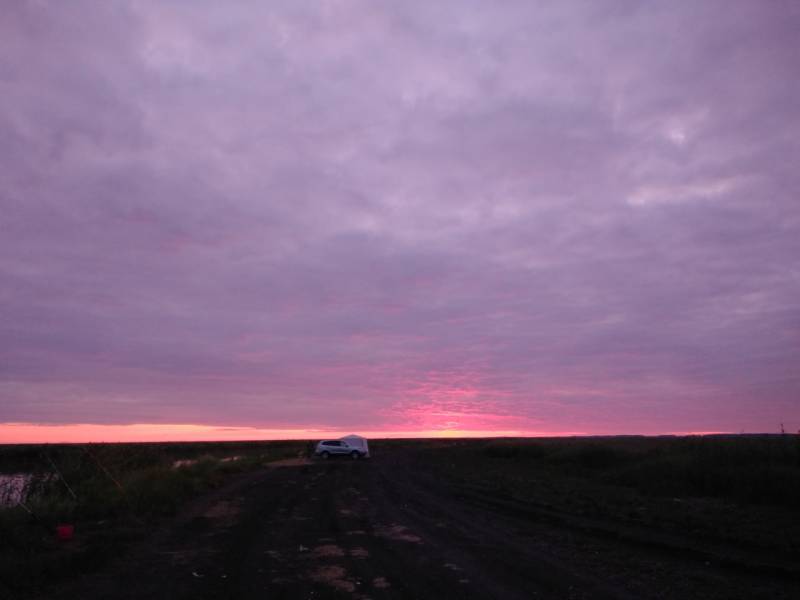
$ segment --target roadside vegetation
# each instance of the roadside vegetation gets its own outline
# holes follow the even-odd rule
[[[750,549],[780,558],[800,554],[800,435],[740,435],[637,437],[553,438],[431,442],[421,452],[421,458],[437,475],[451,482],[455,494],[491,505],[503,504],[530,514],[531,518],[550,519],[596,529],[613,537],[627,531],[645,541],[678,537],[694,540],[698,544],[712,543],[728,549]],[[800,563],[790,567],[800,573]]]
[[[241,443],[182,443],[0,446],[0,588],[13,592],[33,589],[103,562],[125,545],[146,535],[165,518],[175,514],[193,497],[219,486],[231,476],[260,467],[271,461],[298,456],[307,452],[307,442],[245,442]],[[74,526],[71,540],[57,539],[58,525]]]
[[[572,438],[529,440],[503,440],[486,442],[481,448],[474,447],[468,450],[475,460],[489,461],[492,472],[503,462],[530,467],[540,471],[634,489],[651,496],[678,497],[709,497],[724,498],[742,504],[774,505],[800,509],[800,435],[749,435],[719,436]]]

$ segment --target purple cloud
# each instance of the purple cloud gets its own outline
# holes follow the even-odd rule
[[[800,174],[799,9],[791,2],[681,2],[656,6],[621,1],[549,4],[327,2],[320,5],[204,2],[16,3],[0,24],[0,423],[187,423],[274,428],[451,429],[612,432],[728,431],[800,428],[800,308]]]

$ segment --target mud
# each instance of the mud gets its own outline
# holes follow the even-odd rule
[[[800,597],[800,579],[791,571],[760,572],[757,568],[758,555],[740,554],[735,562],[709,558],[709,554],[689,551],[701,542],[675,531],[673,546],[643,543],[647,530],[633,534],[610,523],[593,523],[584,518],[554,517],[554,509],[523,505],[492,496],[490,491],[462,486],[431,474],[411,448],[392,448],[368,461],[296,462],[250,474],[196,502],[174,523],[100,572],[90,573],[56,589],[45,589],[39,598],[126,599],[249,599],[350,598],[356,600],[390,598],[492,598],[513,599],[756,598],[784,599]]]

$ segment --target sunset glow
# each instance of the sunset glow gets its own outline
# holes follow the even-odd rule
[[[239,427],[219,427],[195,425],[163,424],[98,425],[84,424],[62,425],[37,425],[17,423],[0,425],[0,443],[94,443],[184,441],[294,440],[313,440],[342,437],[352,432],[345,430],[281,429],[270,429]],[[400,430],[364,431],[360,433],[371,438],[417,438],[512,437],[543,436],[543,432],[519,430],[500,430],[496,429],[476,430],[439,428],[428,430],[404,431]],[[545,435],[580,435],[581,432],[552,432]]]
[[[726,431],[771,432],[800,430],[800,140],[797,15],[786,3],[748,1],[487,3],[437,2],[9,2],[0,27],[0,443],[313,438],[354,432],[376,436],[508,436]]]

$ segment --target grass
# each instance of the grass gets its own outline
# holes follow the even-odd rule
[[[800,435],[762,435],[758,436],[701,436],[646,438],[631,437],[546,440],[536,442],[524,441],[505,441],[489,443],[480,450],[485,458],[523,463],[534,469],[557,471],[564,475],[588,479],[634,489],[651,496],[678,496],[723,498],[743,504],[761,504],[800,508]]]
[[[6,473],[29,473],[24,504],[0,508],[0,591],[21,592],[104,561],[122,546],[141,536],[160,520],[177,512],[192,497],[222,484],[230,475],[260,467],[268,461],[295,456],[308,450],[306,442],[254,442],[250,443],[187,443],[0,446],[0,469]],[[55,540],[55,528],[60,523],[76,523],[76,540],[66,545]],[[179,461],[192,461],[182,466],[174,466]]]
[[[745,435],[737,436],[558,438],[483,440],[383,440],[373,445],[375,460],[380,460],[381,448],[405,448],[419,453],[420,463],[456,484],[478,486],[497,497],[548,506],[566,513],[696,535],[784,553],[800,552],[800,435]],[[33,473],[26,510],[19,506],[0,510],[0,591],[29,591],[44,581],[57,581],[60,577],[97,565],[183,507],[190,498],[222,484],[230,475],[262,466],[266,461],[295,456],[310,449],[308,442],[253,442],[249,443],[205,443],[0,446],[0,473]],[[77,540],[69,545],[56,542],[55,526],[62,522],[76,523]],[[175,461],[195,461],[175,469]],[[233,462],[222,459],[232,456],[241,457]]]
[[[590,519],[609,527],[634,527],[653,532],[684,535],[699,541],[712,539],[724,546],[744,548],[786,556],[800,551],[800,435],[743,435],[729,436],[567,438],[429,442],[419,458],[439,476],[474,493],[557,513],[570,520]]]

